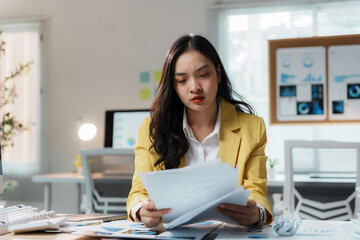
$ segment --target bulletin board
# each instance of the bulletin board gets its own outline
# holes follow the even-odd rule
[[[348,122],[352,123],[356,122],[360,123],[360,34],[358,35],[350,35],[287,39],[269,40],[269,80],[270,120],[270,124],[287,123],[341,123]]]

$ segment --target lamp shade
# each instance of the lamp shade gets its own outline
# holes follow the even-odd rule
[[[94,138],[97,132],[97,129],[95,125],[91,123],[85,123],[80,126],[78,133],[79,138],[83,141],[88,141]]]

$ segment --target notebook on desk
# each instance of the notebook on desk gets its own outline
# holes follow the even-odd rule
[[[69,214],[61,215],[67,218],[67,221],[72,222],[90,221],[97,220],[101,220],[104,222],[106,222],[118,220],[122,220],[127,219],[127,215],[112,215],[96,213],[93,213],[89,214]]]

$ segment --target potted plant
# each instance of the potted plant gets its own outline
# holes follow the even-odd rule
[[[276,170],[275,166],[277,165],[278,161],[278,159],[274,158],[268,158],[268,162],[269,166],[268,173],[270,179],[271,179],[275,178],[276,174]]]

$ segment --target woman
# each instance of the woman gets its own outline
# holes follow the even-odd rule
[[[151,108],[151,116],[144,120],[140,128],[137,143],[135,149],[135,170],[131,190],[126,204],[130,219],[143,222],[148,228],[158,225],[161,221],[161,216],[170,213],[172,209],[156,209],[154,202],[150,200],[138,174],[144,172],[176,168],[191,165],[196,163],[214,160],[218,158],[234,167],[238,167],[239,175],[239,186],[242,185],[251,192],[246,206],[222,203],[217,210],[233,219],[241,225],[260,225],[272,223],[271,205],[267,199],[267,183],[265,147],[267,139],[265,126],[262,119],[253,115],[253,108],[243,101],[234,100],[233,95],[239,96],[233,91],[229,80],[217,52],[210,42],[203,37],[186,35],[175,41],[168,51],[164,65],[158,91]]]

